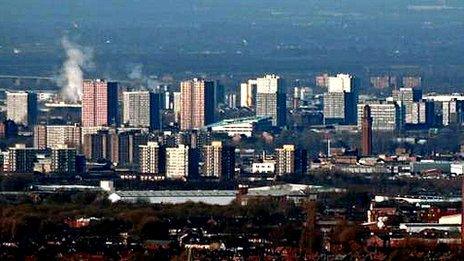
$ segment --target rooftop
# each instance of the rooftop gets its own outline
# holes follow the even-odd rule
[[[225,119],[221,121],[208,125],[203,128],[207,129],[206,128],[221,126],[232,124],[249,123],[251,124],[254,123],[265,120],[269,120],[273,117],[267,116],[254,116],[250,117],[246,117],[231,119]]]

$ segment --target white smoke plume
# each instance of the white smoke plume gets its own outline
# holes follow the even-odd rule
[[[61,70],[60,75],[57,80],[58,86],[62,87],[61,88],[61,95],[62,99],[68,102],[76,103],[82,100],[82,87],[84,78],[83,73],[83,69],[89,68],[93,66],[92,59],[93,55],[91,49],[83,47],[77,44],[70,41],[67,37],[63,37],[61,41],[62,47],[64,48],[66,55],[66,59]]]
[[[153,90],[155,90],[161,83],[155,78],[149,77],[151,76],[146,76],[143,72],[143,65],[141,64],[132,64],[128,66],[129,72],[127,76],[138,88]]]

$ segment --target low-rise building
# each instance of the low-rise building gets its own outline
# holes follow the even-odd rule
[[[271,117],[263,116],[259,116],[255,117],[248,117],[233,119],[228,119],[209,125],[205,127],[206,129],[211,128],[212,132],[226,133],[228,136],[243,135],[250,137],[256,132],[268,130],[271,126]]]

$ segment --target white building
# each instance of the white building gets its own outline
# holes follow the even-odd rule
[[[368,104],[371,110],[372,124],[372,129],[380,131],[393,131],[399,129],[400,125],[400,110],[399,106],[395,103],[388,103],[376,101],[366,101],[365,103],[361,103],[357,105],[358,125],[358,129],[361,129],[361,118],[363,114],[364,105]]]
[[[6,92],[7,97],[6,101],[7,107],[7,119],[13,120],[15,123],[20,124],[27,125],[31,125],[35,124],[37,117],[37,95],[34,93],[20,91],[18,92]]]
[[[55,147],[65,144],[69,146],[69,147],[80,148],[82,144],[81,126],[77,125],[46,125],[46,145],[48,148]]]
[[[464,162],[455,162],[451,164],[451,168],[450,173],[453,174],[460,175],[464,174]]]
[[[240,88],[240,107],[245,107],[250,108],[254,107],[255,103],[256,94],[257,82],[256,80],[250,79],[245,83],[241,83]]]
[[[354,87],[354,77],[348,74],[338,74],[335,76],[330,76],[328,79],[328,92],[352,92]]]
[[[161,148],[157,142],[148,142],[147,145],[141,145],[139,146],[140,150],[140,171],[141,173],[150,174],[160,175],[161,167],[160,169],[161,162],[160,161],[164,160],[161,152]]]
[[[268,116],[272,117],[272,122],[273,126],[282,126],[286,124],[286,92],[285,87],[282,80],[279,76],[275,75],[267,75],[264,77],[256,79],[257,86],[256,93],[256,116]]]
[[[269,161],[261,162],[257,162],[252,164],[252,173],[261,173],[265,174],[268,173],[270,174],[275,172],[275,161],[267,160]]]
[[[207,126],[204,128],[211,128],[212,132],[227,133],[227,135],[232,137],[236,135],[244,135],[250,138],[255,132],[269,129],[271,126],[271,117],[243,117],[245,118],[227,119]]]
[[[346,74],[338,74],[335,76],[330,76],[328,79],[328,92],[324,93],[323,101],[324,103],[323,111],[325,124],[356,124],[356,112],[357,96],[353,76]]]
[[[176,148],[166,148],[166,177],[169,179],[184,179],[188,177],[189,173],[189,147],[185,145],[181,144]]]

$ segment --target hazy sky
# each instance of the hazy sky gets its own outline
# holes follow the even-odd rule
[[[143,64],[147,73],[186,72],[251,72],[274,71],[296,72],[332,70],[387,70],[401,66],[418,66],[423,69],[432,66],[449,66],[457,73],[463,71],[464,21],[464,1],[450,0],[443,6],[442,1],[404,0],[226,0],[152,0],[90,1],[34,0],[9,1],[1,0],[0,7],[0,73],[50,74],[59,69],[65,54],[60,45],[61,38],[65,35],[80,45],[91,47],[95,53],[95,74],[124,74],[130,64]]]

